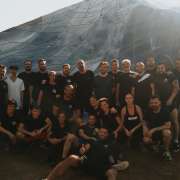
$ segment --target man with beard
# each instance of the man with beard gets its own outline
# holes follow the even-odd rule
[[[166,67],[165,64],[162,63],[158,65],[157,69],[157,73],[154,79],[156,93],[160,96],[160,99],[163,105],[167,106],[169,111],[170,111],[171,117],[173,123],[174,131],[174,142],[173,147],[174,145],[174,151],[176,152],[180,150],[179,139],[179,128],[178,113],[176,99],[179,89],[179,84],[177,79],[174,75],[174,74],[170,72],[170,73],[166,71]]]
[[[165,149],[163,156],[166,160],[172,160],[171,154],[170,151],[171,138],[172,138],[171,130],[171,126],[170,115],[168,111],[168,110],[163,107],[162,106],[159,97],[155,96],[150,99],[149,108],[145,114],[145,121],[143,126],[144,142],[147,144],[152,144],[160,145],[158,144],[161,140],[162,141],[164,146],[164,151]]]
[[[4,65],[0,64],[0,118],[1,118],[3,113],[4,113],[7,103],[8,97],[8,86],[4,79],[5,79],[6,69],[6,67]]]
[[[147,108],[150,97],[153,97],[151,96],[155,95],[155,89],[154,84],[152,78],[152,76],[148,73],[145,72],[145,66],[143,62],[137,62],[136,65],[136,71],[137,75],[136,77],[135,94],[135,100],[136,104],[140,106],[143,110],[143,111]]]
[[[47,64],[46,60],[44,59],[39,59],[38,62],[38,67],[39,71],[34,73],[33,84],[33,101],[36,102],[37,102],[37,100],[39,93],[40,90],[42,85],[44,85],[48,79]]]
[[[130,94],[134,95],[135,91],[135,72],[132,72],[131,69],[131,61],[128,59],[124,59],[122,62],[122,74],[120,74],[117,80],[117,84],[116,97],[116,105],[121,106],[119,107],[123,107],[125,104],[124,98],[126,94],[130,93]]]
[[[94,75],[92,71],[87,69],[86,66],[85,62],[84,60],[80,60],[77,62],[77,66],[78,70],[73,76],[74,85],[75,85],[76,98],[77,108],[78,106],[81,110],[82,111],[87,111],[89,107],[89,98],[91,97],[93,90]]]
[[[147,57],[146,62],[146,73],[151,74],[151,76],[154,76],[156,73],[156,65],[157,67],[155,57],[152,55],[151,55]]]
[[[177,58],[175,62],[175,69],[173,71],[174,74],[178,80],[178,81],[180,85],[180,58]],[[178,92],[177,99],[177,103],[179,109],[180,103],[180,92]]]
[[[109,180],[116,180],[117,176],[117,172],[120,171],[127,169],[129,165],[129,161],[122,161],[117,164],[112,164],[114,163],[110,160],[113,159],[113,144],[111,140],[109,140],[109,133],[107,129],[103,128],[101,128],[98,133],[98,140],[88,144],[82,145],[81,149],[80,150],[80,155],[70,155],[68,158],[61,162],[51,171],[46,180],[52,180],[56,179],[57,176],[61,177],[72,167],[81,167],[81,169],[87,173],[95,176],[99,179],[101,180],[105,178]]]
[[[24,65],[24,67],[25,71],[21,72],[18,76],[19,78],[23,80],[25,87],[23,99],[23,109],[26,114],[28,113],[30,106],[32,102],[30,101],[32,96],[32,89],[33,81],[34,73],[32,71],[32,62],[29,58],[28,60],[25,60]]]
[[[64,89],[66,85],[70,85],[73,84],[72,77],[70,74],[71,70],[71,68],[70,64],[64,64],[63,67],[62,74],[57,75],[58,88],[59,88],[61,96],[63,93]]]
[[[94,93],[98,100],[99,99],[103,97],[105,97],[109,99],[110,101],[112,97],[112,80],[108,73],[109,65],[108,61],[104,60],[100,62],[99,67],[99,73],[96,77],[95,75],[94,82]]]
[[[112,59],[111,64],[111,71],[109,73],[110,78],[111,76],[112,82],[112,102],[115,107],[116,103],[116,98],[115,100],[116,92],[117,82],[118,78],[121,74],[122,73],[119,69],[119,61],[116,59]]]

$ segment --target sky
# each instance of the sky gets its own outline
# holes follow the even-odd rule
[[[83,0],[0,0],[0,32],[7,29],[21,24],[52,12],[62,8],[73,4],[81,1]]]
[[[0,0],[0,5],[1,3],[0,10],[0,32],[4,30],[21,24],[34,19],[41,16],[45,15],[54,11],[73,4],[81,1],[83,0]],[[159,7],[166,8],[179,6],[180,8],[180,0],[145,0],[156,5]]]

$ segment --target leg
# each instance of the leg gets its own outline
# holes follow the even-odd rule
[[[63,160],[64,159],[68,156],[70,152],[71,146],[76,140],[77,139],[75,135],[71,134],[68,134],[65,142],[64,145],[62,156]]]
[[[65,160],[59,163],[50,173],[47,178],[47,180],[53,180],[57,177],[59,176],[63,176],[68,169],[72,167],[78,167],[79,163],[80,165],[80,160],[79,156],[72,155],[70,156]]]
[[[178,142],[179,136],[179,123],[178,116],[178,112],[177,108],[176,108],[172,110],[171,115],[172,120],[175,132],[174,137],[174,141],[177,142]]]
[[[163,141],[165,147],[165,151],[169,151],[169,149],[171,142],[172,136],[171,135],[171,131],[167,129],[166,129],[162,131]]]
[[[117,170],[113,169],[108,169],[106,173],[107,180],[116,180],[117,176],[118,172],[117,174]]]

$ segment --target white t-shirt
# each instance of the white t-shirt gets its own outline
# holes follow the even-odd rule
[[[21,104],[21,92],[24,91],[24,83],[22,79],[21,81],[21,79],[17,77],[15,81],[14,81],[9,77],[7,77],[6,82],[8,85],[8,99],[14,99],[16,101],[17,105],[17,108],[18,110]]]

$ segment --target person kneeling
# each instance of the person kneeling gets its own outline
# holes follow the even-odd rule
[[[171,128],[170,115],[168,111],[163,107],[161,106],[161,102],[159,98],[160,97],[155,96],[150,99],[149,108],[149,109],[145,114],[145,121],[143,125],[144,143],[147,144],[153,144],[155,143],[157,145],[162,141],[163,144],[165,149],[163,156],[166,160],[172,160],[172,157],[170,151],[170,146],[172,137],[171,132]]]

